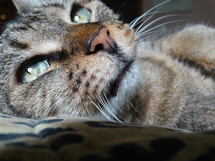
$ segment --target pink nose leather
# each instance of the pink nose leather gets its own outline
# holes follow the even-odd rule
[[[114,43],[109,36],[109,32],[107,28],[106,27],[102,27],[104,28],[101,28],[98,32],[93,38],[90,43],[90,52],[93,53],[97,51],[99,47],[99,50],[101,50],[109,52],[114,52],[115,45],[114,44]]]

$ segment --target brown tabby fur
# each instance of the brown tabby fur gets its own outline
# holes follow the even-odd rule
[[[6,114],[39,119],[52,116],[65,117],[92,117],[98,119],[106,119],[110,121],[126,122],[136,124],[151,125],[185,129],[197,131],[215,129],[215,84],[214,80],[215,52],[215,29],[202,25],[190,26],[155,41],[146,41],[138,40],[134,30],[128,24],[123,24],[113,12],[100,1],[80,0],[38,0],[34,1],[24,0],[13,0],[20,14],[16,20],[8,24],[0,39],[0,72],[0,99],[1,113]],[[26,84],[20,83],[20,68],[33,58],[42,55],[54,57],[54,61],[47,72],[34,81]],[[109,38],[116,44],[115,49],[111,51],[93,48],[90,52],[88,43],[103,27],[107,28]],[[71,23],[70,16],[71,7],[74,2],[90,9],[92,14],[91,23],[81,24]]]

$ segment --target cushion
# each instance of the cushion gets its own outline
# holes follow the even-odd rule
[[[49,118],[41,120],[37,120],[21,118],[4,115],[0,115],[0,161],[119,161],[156,161],[160,160],[183,161],[204,161],[215,160],[215,131],[210,131],[199,133],[193,133],[188,131],[177,129],[172,129],[160,127],[142,126],[101,121],[85,118]]]

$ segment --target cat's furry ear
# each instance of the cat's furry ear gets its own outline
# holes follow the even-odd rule
[[[38,7],[42,5],[42,1],[40,0],[12,0],[15,6],[19,13],[20,12],[24,12],[30,10],[35,7]]]

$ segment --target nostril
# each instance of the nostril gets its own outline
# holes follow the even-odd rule
[[[101,27],[103,28],[100,28],[98,32],[92,37],[90,39],[88,44],[89,46],[89,53],[95,53],[101,50],[109,52],[114,52],[114,50],[116,46],[112,39],[110,38],[110,34],[109,30],[105,27]]]
[[[110,36],[110,33],[108,29],[107,31],[107,35]]]
[[[95,52],[94,50],[95,53],[101,50],[104,50],[104,48],[102,44],[99,44],[95,46]]]

